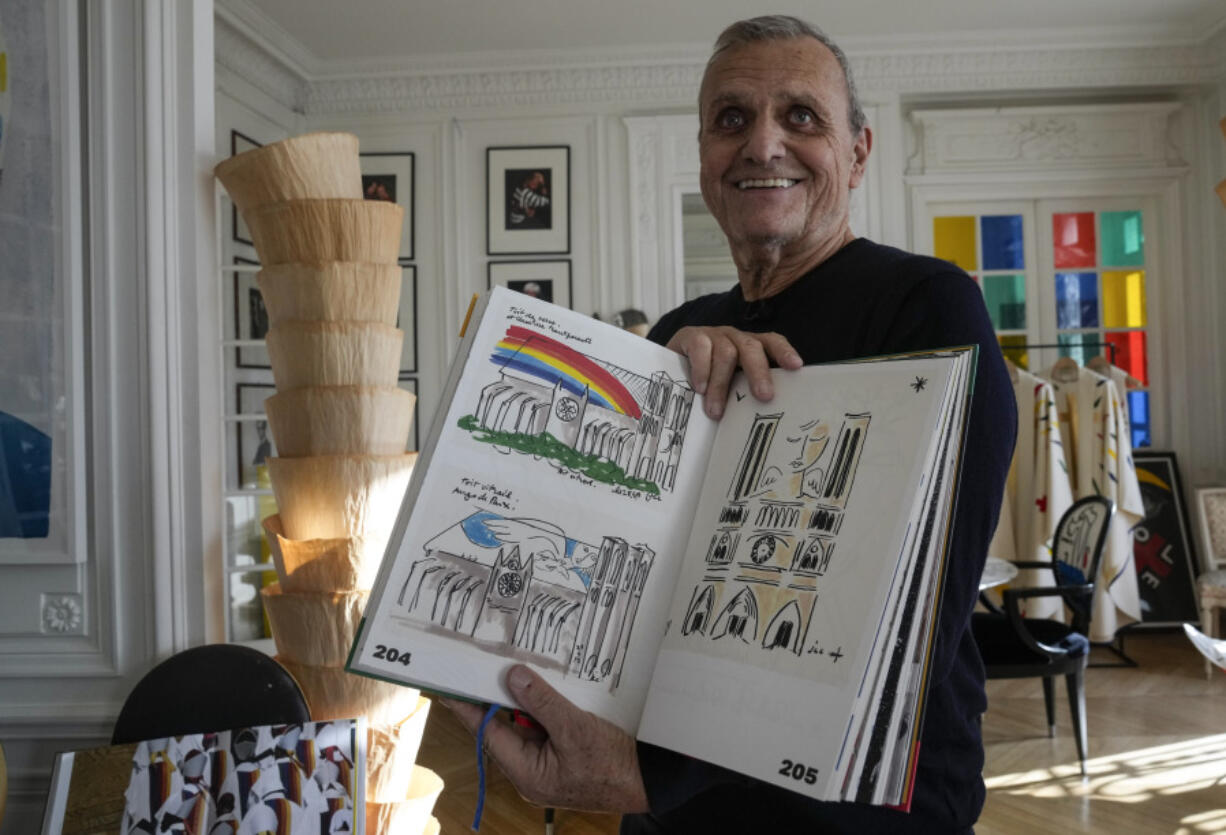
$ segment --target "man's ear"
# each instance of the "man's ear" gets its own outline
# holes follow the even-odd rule
[[[849,179],[849,187],[854,189],[861,183],[866,170],[866,165],[872,146],[872,133],[871,128],[865,126],[853,144],[853,153],[852,166]]]

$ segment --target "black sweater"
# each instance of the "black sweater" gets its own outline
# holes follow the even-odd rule
[[[978,719],[986,707],[983,667],[968,627],[987,548],[996,524],[1016,434],[1016,410],[1011,386],[981,294],[975,282],[953,264],[856,239],[783,292],[763,300],[746,303],[739,288],[694,300],[663,316],[648,337],[664,345],[682,326],[727,325],[753,332],[775,331],[785,336],[807,364],[975,343],[980,349],[946,579],[935,639],[930,685],[921,735],[917,780],[910,814],[849,803],[824,803],[640,742],[639,757],[653,815],[625,817],[622,832],[742,831],[747,832],[965,832],[976,820],[984,802],[983,751]]]

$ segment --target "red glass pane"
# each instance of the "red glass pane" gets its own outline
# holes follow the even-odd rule
[[[1056,213],[1052,215],[1053,232],[1054,261],[1057,268],[1094,266],[1096,262],[1096,245],[1094,215],[1091,211],[1082,213]]]
[[[1147,365],[1146,334],[1142,330],[1132,332],[1114,332],[1105,334],[1105,342],[1115,346],[1114,365],[1126,371],[1144,385],[1148,386]]]

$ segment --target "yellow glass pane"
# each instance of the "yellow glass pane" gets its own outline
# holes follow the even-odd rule
[[[1102,276],[1102,300],[1103,324],[1107,327],[1145,327],[1147,323],[1145,282],[1143,269],[1129,271],[1103,271]]]
[[[1020,368],[1028,370],[1029,356],[1026,346],[1026,337],[1019,335],[998,335],[998,340],[1001,346],[1004,356]]]
[[[976,227],[975,216],[951,216],[949,217],[935,217],[933,223],[934,253],[936,257],[953,262],[964,270],[970,272],[978,269],[977,258]]]

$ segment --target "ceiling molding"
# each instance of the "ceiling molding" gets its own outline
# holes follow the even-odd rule
[[[400,60],[321,61],[247,0],[224,0],[216,5],[217,62],[291,109],[308,115],[428,113],[583,105],[659,108],[693,108],[708,47],[694,45],[452,54]],[[1093,31],[992,33],[959,33],[940,38],[907,36],[842,39],[862,94],[930,94],[1177,86],[1221,82],[1226,74],[1226,25],[1218,25],[1195,41],[1182,32],[1111,28]]]

